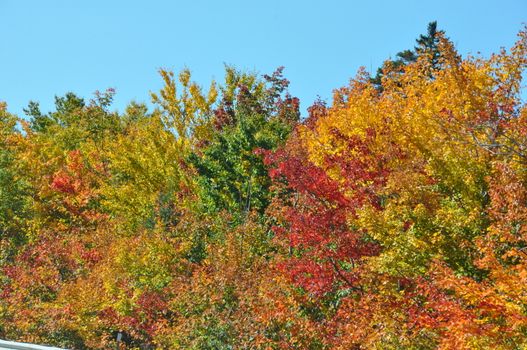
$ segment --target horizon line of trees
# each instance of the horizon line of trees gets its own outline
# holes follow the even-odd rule
[[[527,107],[522,100],[522,77],[527,66],[527,29],[520,32],[515,46],[486,58],[461,57],[443,31],[432,21],[413,47],[386,61],[373,77],[361,68],[349,85],[335,90],[331,105],[316,100],[302,119],[297,98],[289,94],[282,66],[270,75],[255,75],[226,65],[224,81],[203,88],[193,81],[190,71],[159,70],[164,86],[151,95],[155,109],[133,102],[122,112],[110,110],[115,91],[97,92],[90,101],[71,93],[56,98],[54,111],[43,113],[37,103],[29,102],[24,120],[8,112],[6,102],[0,104],[0,338],[78,349],[522,349],[527,345]]]

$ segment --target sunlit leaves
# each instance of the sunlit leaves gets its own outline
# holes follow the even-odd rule
[[[159,93],[151,93],[152,101],[156,104],[160,106],[163,113],[163,121],[168,129],[175,133],[179,140],[184,143],[189,141],[190,138],[196,134],[206,138],[209,134],[212,113],[212,109],[217,97],[217,89],[214,81],[211,85],[208,92],[204,93],[197,83],[191,81],[191,75],[190,70],[185,69],[180,72],[176,80],[173,72],[161,69],[160,74],[165,84]],[[179,82],[180,88],[177,87]]]
[[[132,102],[123,113],[110,111],[114,90],[96,94],[90,102],[70,93],[56,99],[55,111],[44,114],[34,102],[27,109],[29,121],[16,118],[0,105],[0,337],[82,349],[116,348],[116,335],[121,333],[121,348],[238,349],[522,349],[527,346],[527,269],[526,109],[521,97],[521,78],[527,64],[525,32],[513,48],[488,58],[461,58],[450,41],[431,24],[428,35],[420,37],[416,50],[402,52],[399,63],[385,65],[382,77],[373,81],[363,68],[346,87],[335,90],[332,105],[317,101],[301,121],[298,99],[289,95],[282,68],[264,77],[226,66],[225,81],[204,91],[185,69],[178,75],[162,69],[163,89],[151,95],[156,109]]]

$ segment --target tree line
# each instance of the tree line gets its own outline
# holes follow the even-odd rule
[[[302,118],[299,99],[290,95],[282,67],[268,75],[249,74],[227,65],[224,80],[204,88],[193,81],[190,70],[175,73],[160,69],[164,87],[151,95],[155,108],[131,102],[122,113],[111,109],[114,90],[98,92],[88,100],[71,93],[56,98],[54,111],[45,114],[34,101],[25,110],[26,118],[17,117],[0,103],[0,338],[80,349],[347,349],[524,349],[527,343],[527,109],[522,98],[521,79],[527,65],[527,31],[520,31],[516,45],[486,58],[462,57],[434,21],[412,48],[385,62],[374,77],[361,68],[349,85],[335,90],[331,104],[317,100]]]

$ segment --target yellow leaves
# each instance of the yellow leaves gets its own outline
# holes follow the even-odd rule
[[[157,290],[162,288],[168,284],[171,280],[172,272],[178,269],[177,257],[179,256],[177,244],[160,235],[159,233],[155,232],[148,235],[143,235],[129,239],[120,240],[113,250],[114,261],[115,265],[113,271],[122,273],[123,277],[130,281],[131,287],[135,287],[138,291],[145,290]]]
[[[325,117],[318,119],[314,128],[301,127],[299,135],[308,152],[310,161],[324,169],[329,176],[342,183],[346,180],[338,166],[330,167],[327,160],[346,153],[348,157],[368,161],[372,160],[357,152],[349,151],[341,135],[363,139],[369,134],[374,134],[367,146],[373,155],[388,157],[389,176],[386,183],[377,195],[382,203],[382,210],[366,207],[359,209],[356,218],[349,218],[351,226],[363,229],[384,248],[379,258],[371,258],[371,263],[381,270],[398,275],[424,273],[431,258],[446,255],[460,260],[457,250],[469,244],[483,222],[485,182],[484,178],[489,173],[488,160],[490,155],[474,145],[474,137],[478,137],[472,125],[480,119],[482,111],[488,109],[489,93],[496,88],[489,69],[489,64],[474,60],[461,61],[450,42],[442,40],[442,58],[445,68],[430,75],[430,59],[420,58],[417,62],[406,67],[402,74],[385,74],[382,94],[378,94],[359,77],[351,82],[349,87],[338,91],[333,105]]]
[[[162,69],[159,72],[165,84],[163,88],[157,93],[151,93],[152,101],[161,108],[163,121],[168,128],[184,143],[188,143],[193,134],[198,140],[204,138],[210,134],[210,119],[212,115],[213,106],[216,101],[218,92],[214,82],[211,83],[208,92],[204,93],[201,88],[197,83],[191,81],[191,72],[187,69],[182,70],[176,80],[173,72]],[[180,84],[181,91],[178,90],[177,82],[181,83]],[[196,132],[200,135],[194,135]]]
[[[175,192],[186,186],[191,187],[192,183],[181,168],[181,161],[185,155],[184,150],[185,146],[180,143],[181,139],[177,139],[170,132],[165,129],[159,116],[154,115],[130,126],[127,133],[118,136],[109,143],[108,152],[104,154],[107,169],[112,177],[112,181],[102,178],[100,191],[103,198],[102,202],[105,207],[113,212],[121,215],[126,219],[125,223],[134,225],[143,221],[152,215],[153,206],[160,195],[164,193]]]

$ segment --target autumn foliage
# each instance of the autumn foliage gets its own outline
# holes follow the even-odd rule
[[[527,342],[527,111],[522,98],[521,79],[527,65],[527,33],[521,31],[516,45],[489,58],[461,57],[446,36],[434,27],[430,37],[422,36],[415,52],[406,52],[406,60],[387,61],[375,79],[361,69],[346,87],[335,90],[332,105],[317,100],[302,119],[298,99],[290,95],[281,67],[271,75],[257,76],[226,67],[225,81],[203,90],[186,69],[177,75],[162,69],[163,89],[152,95],[154,110],[133,102],[123,113],[110,111],[114,91],[99,93],[90,102],[71,94],[56,98],[56,110],[44,115],[33,101],[26,111],[28,118],[17,118],[0,104],[0,338],[80,349],[358,349],[525,349]]]

